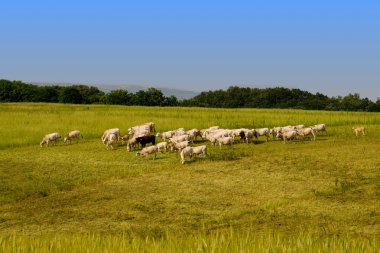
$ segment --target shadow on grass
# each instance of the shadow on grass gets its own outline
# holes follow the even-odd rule
[[[266,141],[262,140],[253,140],[252,143],[253,144],[257,145],[267,143]]]

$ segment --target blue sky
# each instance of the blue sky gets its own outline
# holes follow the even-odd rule
[[[198,91],[227,88],[232,85],[263,87],[280,86],[298,88],[312,92],[320,92],[330,96],[345,95],[353,93],[375,100],[380,94],[380,1],[322,0],[236,0],[232,1],[214,0],[160,0],[119,1],[75,0],[36,0],[32,1],[4,0],[0,2],[0,78],[30,82],[63,82],[93,84],[122,84],[177,88]]]

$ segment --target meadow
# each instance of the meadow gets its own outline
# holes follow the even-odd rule
[[[246,252],[378,252],[380,248],[380,113],[260,109],[228,109],[144,107],[31,103],[7,103],[0,106],[0,251],[9,252]],[[194,158],[182,166],[177,153],[159,153],[156,160],[147,160],[127,151],[122,145],[113,150],[107,150],[99,138],[105,129],[118,127],[124,135],[129,127],[151,121],[155,122],[157,131],[172,130],[180,127],[201,129],[216,125],[226,128],[254,128],[301,124],[310,125],[324,122],[327,126],[327,134],[318,135],[316,141],[296,141],[286,144],[272,139],[267,143],[261,137],[252,144],[240,143],[221,149],[199,140],[194,145],[207,144],[210,155]],[[80,130],[84,137],[78,144],[67,145],[63,143],[47,148],[40,148],[39,144],[44,134],[57,131],[63,135],[74,128]],[[355,137],[351,127],[355,125],[366,125],[367,135]]]

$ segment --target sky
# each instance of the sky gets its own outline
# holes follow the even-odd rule
[[[314,93],[319,92],[329,96],[343,96],[352,93],[375,100],[380,96],[380,0],[230,0],[137,0],[133,1],[103,0],[1,0],[0,5],[0,79],[19,80],[26,82],[39,82],[128,85],[177,88],[186,90],[201,91],[224,89],[233,85],[245,87],[282,87],[297,88]]]

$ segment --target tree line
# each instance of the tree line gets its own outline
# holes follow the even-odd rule
[[[356,93],[345,96],[329,97],[320,93],[313,94],[309,92],[298,89],[292,89],[280,87],[272,88],[266,88],[264,89],[232,86],[225,90],[219,90],[203,92],[196,96],[182,103],[183,106],[188,106],[232,108],[287,108],[311,110],[332,110],[337,111],[341,110],[348,111],[367,111],[371,112],[380,111],[380,100],[379,97],[375,103],[367,98],[360,98],[360,95]]]
[[[62,86],[41,86],[24,83],[20,81],[11,81],[2,79],[4,80],[0,80],[0,102],[40,102],[59,103],[82,104],[101,104],[124,105],[160,106],[177,106],[178,102],[177,98],[173,96],[165,97],[160,89],[150,88],[145,91],[141,90],[135,93],[130,93],[126,90],[120,89],[112,91],[106,94],[98,89],[97,87],[82,85]]]
[[[24,83],[20,81],[11,81],[2,79],[0,82],[0,102],[42,102],[59,103],[82,104],[101,104],[124,105],[159,106],[187,106],[221,108],[287,108],[311,110],[330,110],[359,111],[380,112],[380,98],[375,103],[367,98],[362,98],[356,93],[345,96],[329,97],[320,93],[313,94],[309,92],[298,89],[292,89],[280,87],[264,89],[232,86],[225,90],[218,90],[203,92],[192,98],[183,100],[179,100],[174,96],[164,96],[162,92],[155,88],[150,88],[132,93],[122,89],[113,90],[106,94],[96,87],[83,85],[61,86],[40,86]]]

